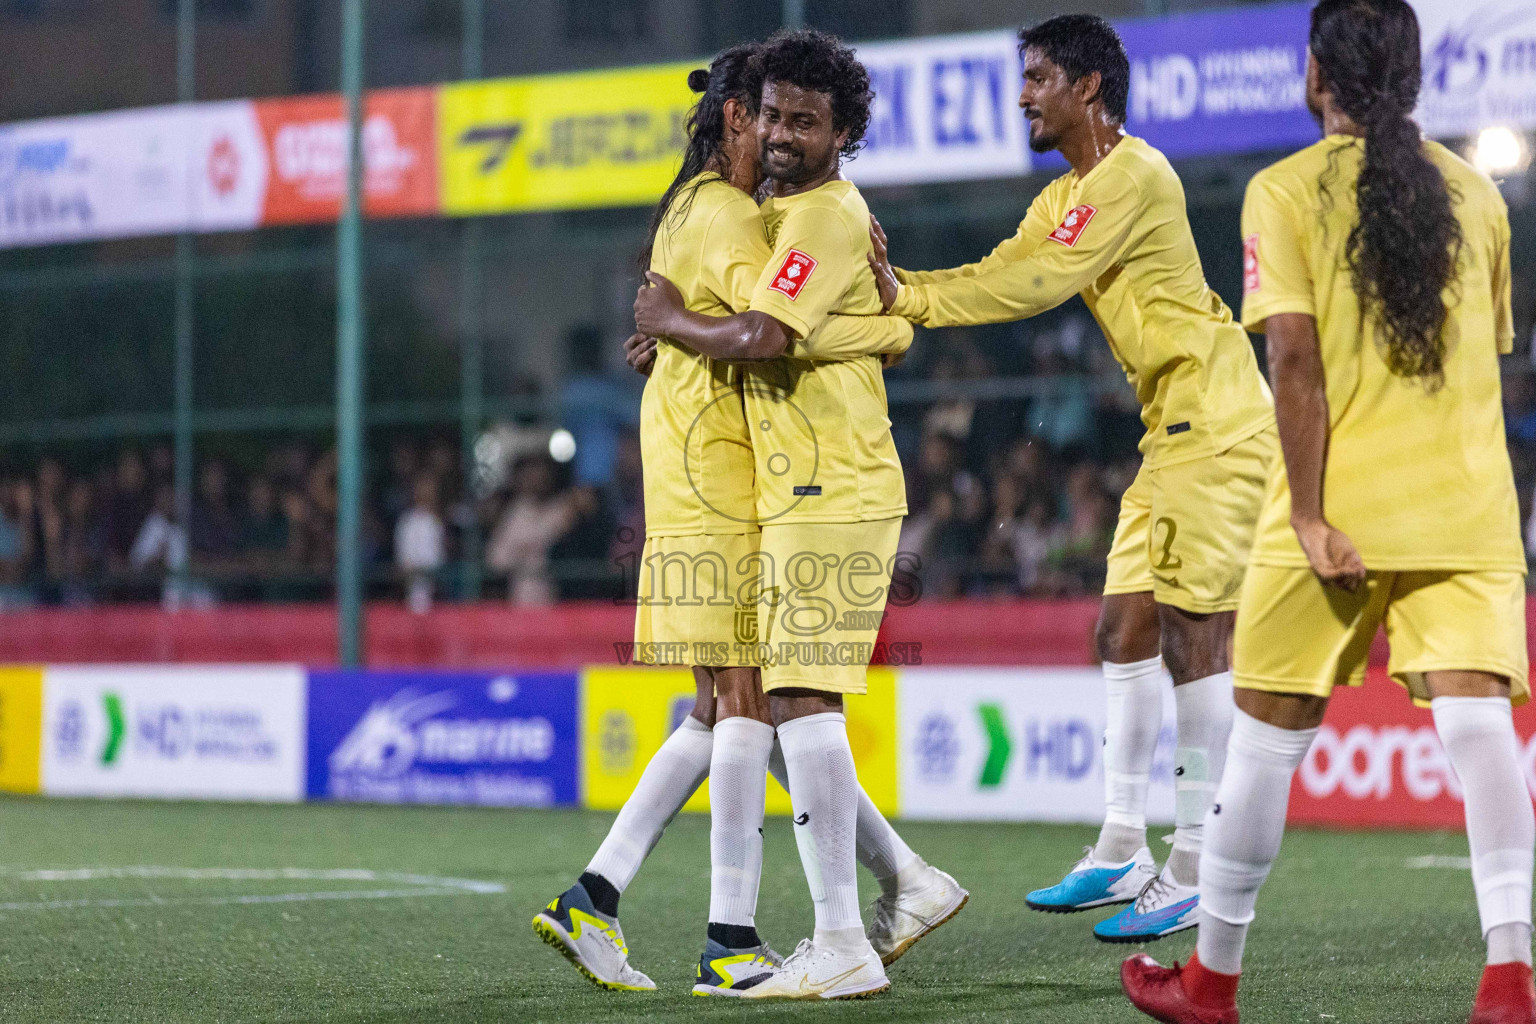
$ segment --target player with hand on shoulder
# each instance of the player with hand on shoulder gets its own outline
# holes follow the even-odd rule
[[[596,984],[614,990],[651,990],[655,983],[631,966],[618,916],[618,899],[679,809],[709,775],[714,806],[710,927],[696,992],[736,996],[778,965],[779,957],[756,936],[754,917],[760,868],[764,763],[785,783],[781,757],[768,762],[773,736],[754,661],[739,656],[736,622],[756,609],[737,597],[755,578],[758,533],[753,488],[754,469],[738,368],[675,344],[635,335],[624,345],[629,362],[649,377],[642,404],[642,450],[647,528],[636,623],[636,643],[704,654],[708,663],[693,665],[697,689],[694,710],[655,754],[584,874],[534,919],[534,930]],[[762,85],[753,45],[733,47],[688,77],[695,92],[702,93],[689,121],[689,143],[681,169],[658,206],[643,264],[669,273],[688,291],[688,307],[718,314],[746,308],[771,251],[753,194],[760,182],[755,118]],[[912,908],[911,864],[920,862],[860,789],[857,840],[860,857],[902,908]],[[804,343],[828,359],[899,354],[911,343],[911,327],[897,317],[836,317]],[[910,913],[902,913],[885,952],[898,956],[913,940]],[[678,592],[678,586],[707,588],[708,593]]]
[[[1412,117],[1421,84],[1420,34],[1414,10],[1403,0],[1323,0],[1312,10],[1306,83],[1308,102],[1326,138],[1257,174],[1248,185],[1242,217],[1245,252],[1244,324],[1266,334],[1283,455],[1272,474],[1238,616],[1234,655],[1237,715],[1201,863],[1202,910],[1196,955],[1183,967],[1162,968],[1144,955],[1125,962],[1121,981],[1135,1006],[1168,1024],[1238,1024],[1236,996],[1244,948],[1258,893],[1280,851],[1293,775],[1307,754],[1336,686],[1361,684],[1374,635],[1384,626],[1391,649],[1388,671],[1416,703],[1427,705],[1464,797],[1473,881],[1487,957],[1470,1024],[1534,1024],[1536,1015],[1531,965],[1533,850],[1536,828],[1510,712],[1529,698],[1524,551],[1502,412],[1499,355],[1511,350],[1509,224],[1495,183],[1439,144],[1424,140]]]
[[[1266,477],[1276,446],[1271,398],[1246,334],[1206,282],[1188,221],[1182,185],[1166,157],[1142,140],[1124,133],[1130,67],[1116,30],[1100,17],[1079,14],[1056,17],[1020,32],[1025,80],[1019,102],[1030,122],[1030,145],[1036,152],[1058,150],[1072,167],[1034,199],[1017,233],[976,264],[922,274],[891,269],[877,224],[874,265],[887,309],[930,327],[1013,321],[1043,313],[1080,293],[1143,406],[1142,468],[1124,495],[1111,552],[1096,642],[1106,678],[1108,711],[1104,750],[1107,814],[1097,842],[1058,884],[1027,895],[1033,909],[1064,914],[1123,902],[1133,905],[1094,927],[1095,936],[1110,943],[1153,940],[1195,926],[1203,820],[1221,774],[1233,712],[1228,644]],[[1178,735],[1175,766],[1176,820],[1172,851],[1160,875],[1147,846],[1145,810],[1149,778],[1162,720],[1164,664],[1173,681]]]
[[[815,906],[816,928],[776,974],[743,994],[747,998],[837,999],[870,995],[890,987],[882,963],[958,912],[968,895],[952,879],[914,856],[878,903],[868,936],[859,917],[853,835],[863,816],[843,712],[843,694],[865,692],[868,662],[888,590],[905,503],[901,468],[889,430],[880,360],[871,357],[828,362],[793,348],[839,315],[879,315],[880,303],[868,262],[868,206],[839,172],[841,157],[855,151],[868,123],[872,98],[867,73],[850,50],[823,33],[804,31],[778,35],[763,47],[764,86],[759,124],[763,166],[773,189],[761,212],[774,250],[745,312],[724,318],[686,309],[657,274],[635,299],[637,328],[707,353],[750,350],[784,356],[748,365],[744,394],[757,470],[757,503],[767,592],[761,634],[766,648],[839,652],[840,660],[778,658],[761,669],[787,765],[796,836]],[[874,948],[884,936],[892,952]]]

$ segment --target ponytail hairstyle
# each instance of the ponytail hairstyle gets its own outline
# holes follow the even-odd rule
[[[732,98],[740,102],[755,116],[759,108],[762,83],[761,70],[754,59],[759,49],[758,43],[732,46],[718,55],[707,69],[699,68],[689,72],[686,83],[693,92],[701,94],[686,120],[687,143],[680,168],[660,200],[651,219],[647,241],[639,259],[641,272],[649,270],[656,237],[663,228],[673,229],[685,219],[701,182],[688,187],[688,183],[706,170],[717,157],[725,163],[725,103]],[[730,177],[728,162],[723,168],[723,176]]]
[[[1444,295],[1454,276],[1462,242],[1462,230],[1453,210],[1453,196],[1443,174],[1427,157],[1419,128],[1412,118],[1421,82],[1420,35],[1415,13],[1405,0],[1323,0],[1312,10],[1309,48],[1336,103],[1364,132],[1364,156],[1356,187],[1358,218],[1346,241],[1345,256],[1363,312],[1376,318],[1383,328],[1384,358],[1393,375],[1421,379],[1431,391],[1443,384],[1445,351],[1443,332],[1448,313]]]

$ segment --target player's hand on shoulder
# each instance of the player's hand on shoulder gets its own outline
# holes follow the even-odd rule
[[[1366,570],[1360,555],[1349,537],[1323,519],[1292,522],[1299,541],[1313,571],[1325,585],[1334,586],[1353,593],[1365,582]]]
[[[888,253],[887,238],[877,219],[871,213],[870,218],[870,234],[872,251],[867,258],[875,278],[879,292],[883,313],[889,312],[896,300],[899,287],[899,282],[889,261]]]
[[[671,281],[654,271],[645,271],[646,284],[640,286],[633,306],[637,331],[652,337],[661,337],[669,334],[676,315],[684,311],[686,307],[681,293]]]
[[[657,351],[657,339],[638,332],[628,337],[623,346],[627,363],[637,372],[648,377],[654,368]]]

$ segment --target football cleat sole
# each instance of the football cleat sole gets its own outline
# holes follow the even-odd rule
[[[646,992],[654,990],[604,980],[595,975],[581,960],[576,951],[571,948],[557,927],[546,918],[542,913],[532,919],[532,929],[541,940],[555,949],[581,974],[599,988],[610,991],[625,991]]]
[[[1137,897],[1134,893],[1123,897],[1118,897],[1076,905],[1048,904],[1039,903],[1026,899],[1026,904],[1030,909],[1045,913],[1058,914],[1072,914],[1107,906],[1122,905],[1133,903]]]

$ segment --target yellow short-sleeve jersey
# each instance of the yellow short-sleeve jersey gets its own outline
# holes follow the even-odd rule
[[[1082,178],[1071,172],[1055,180],[1036,197],[1017,233],[976,264],[930,273],[899,272],[902,284],[892,312],[929,326],[971,325],[1015,320],[1043,313],[1079,293],[1097,321],[1140,401],[1145,432],[1140,447],[1146,467],[1156,468],[1225,451],[1273,423],[1273,403],[1246,334],[1205,279],[1188,220],[1182,184],[1163,154],[1139,138],[1126,136]]]
[[[881,362],[868,356],[833,362],[791,355],[747,367],[745,401],[757,469],[758,517],[761,523],[853,522],[892,518],[906,513],[904,478],[891,434]],[[761,210],[774,251],[753,291],[751,309],[772,315],[801,336],[813,337],[826,320],[880,313],[881,301],[866,259],[870,250],[868,208],[853,184],[839,179],[797,196],[769,198]]]
[[[743,397],[741,367],[701,355],[677,343],[662,338],[642,399],[641,440],[647,534],[655,537],[742,533],[756,530],[755,468]],[[683,185],[662,221],[652,251],[651,268],[677,285],[690,311],[724,317],[747,309],[772,252],[759,206],[744,192],[708,172]],[[827,359],[861,358],[878,353],[905,351],[912,339],[911,325],[900,318],[884,316],[833,316],[806,338],[797,339],[795,351]]]
[[[1498,354],[1511,348],[1509,229],[1506,206],[1492,181],[1438,143],[1425,142],[1425,153],[1447,178],[1463,240],[1455,277],[1446,290],[1445,377],[1439,387],[1391,374],[1383,355],[1383,334],[1374,315],[1364,316],[1345,255],[1348,236],[1358,219],[1355,191],[1363,157],[1363,141],[1343,135],[1329,137],[1259,172],[1247,187],[1242,217],[1245,258],[1244,324],[1260,333],[1271,315],[1286,313],[1310,314],[1317,323],[1331,419],[1323,493],[1325,515],[1354,542],[1369,570],[1525,570],[1516,493],[1505,439]],[[1276,460],[1252,558],[1258,565],[1305,566],[1307,562],[1289,525],[1290,494],[1282,462]]]

